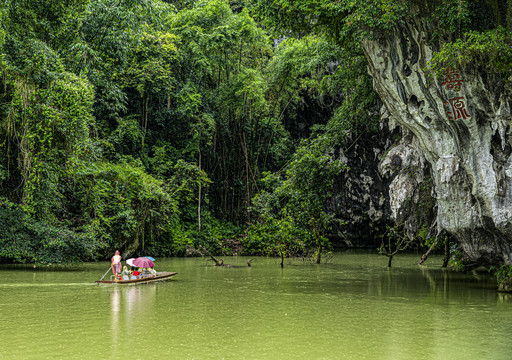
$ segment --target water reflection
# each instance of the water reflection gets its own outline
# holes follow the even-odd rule
[[[496,303],[496,282],[493,277],[485,273],[456,273],[448,269],[434,268],[425,268],[419,267],[415,269],[390,269],[375,273],[367,278],[367,295],[375,297],[390,299],[397,299],[401,298],[410,300],[421,299],[429,303],[456,303],[465,304],[475,302],[484,302],[488,304]]]
[[[141,303],[141,291],[140,287],[136,286],[132,286],[132,287],[126,289],[126,309],[127,313],[131,313],[136,307],[137,305]]]
[[[129,334],[136,334],[140,332],[143,325],[146,320],[151,314],[156,294],[156,287],[149,284],[145,284],[140,286],[135,286],[115,287],[110,290],[111,335],[111,350],[115,353],[123,347],[127,337],[127,329]]]
[[[512,294],[510,293],[500,293],[502,292],[498,293],[497,300],[498,305],[506,305],[508,309],[512,303]]]
[[[148,284],[140,286],[136,286],[116,287],[110,290],[110,306],[112,322],[112,329],[113,331],[119,326],[120,320],[129,320],[139,316],[146,312],[150,312],[153,305],[156,294],[156,286]]]
[[[111,343],[115,345],[119,344],[118,343],[119,331],[119,315],[120,309],[121,293],[120,289],[115,288],[111,293],[110,300],[112,317],[111,315],[111,337],[112,335]]]
[[[154,301],[154,298],[156,294],[156,287],[151,285],[144,285],[142,286],[130,286],[113,288],[110,295],[111,311],[113,315],[119,313],[124,305],[124,307],[126,314],[142,312],[151,307],[151,305]]]
[[[508,340],[512,331],[512,294],[496,294],[494,278],[486,273],[455,273],[440,268],[443,259],[420,268],[413,257],[398,257],[392,269],[386,269],[386,259],[379,256],[340,254],[331,263],[318,266],[294,262],[281,269],[276,259],[256,258],[251,267],[205,268],[203,259],[168,259],[160,261],[162,267],[179,271],[180,277],[166,283],[131,286],[64,286],[84,282],[84,277],[97,278],[97,274],[39,272],[35,278],[32,272],[5,273],[0,283],[0,317],[5,325],[0,327],[0,359],[56,358],[89,359],[107,358],[220,359],[412,359],[512,359],[512,351]],[[49,335],[33,335],[41,328],[49,329]],[[25,283],[24,287],[13,287],[14,283]],[[240,258],[237,264],[246,264],[246,259]]]
[[[121,290],[117,288],[111,292],[110,303],[111,301],[111,307],[112,313],[118,313],[120,310],[120,304]]]

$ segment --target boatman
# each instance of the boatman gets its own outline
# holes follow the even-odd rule
[[[115,254],[111,259],[112,264],[111,265],[113,274],[115,275],[115,280],[120,280],[121,278],[119,274],[121,273],[121,259],[122,259],[119,251],[117,249],[115,253]]]

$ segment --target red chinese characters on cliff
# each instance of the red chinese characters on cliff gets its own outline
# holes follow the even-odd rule
[[[464,120],[471,117],[467,111],[466,106],[464,102],[464,98],[462,97],[459,97],[455,98],[449,99],[451,107],[453,111],[453,116],[458,119],[462,119]]]
[[[446,106],[450,105],[451,111],[447,111],[448,116],[450,120],[459,119],[465,120],[471,117],[467,110],[465,100],[463,96],[458,96],[449,99],[449,102],[443,102]],[[461,77],[460,73],[457,69],[447,68],[445,75],[445,80],[440,86],[445,86],[446,90],[452,90],[455,92],[460,92],[464,81]]]
[[[464,81],[461,78],[459,71],[456,69],[447,68],[445,75],[445,80],[441,85],[441,86],[445,86],[446,84],[446,89],[448,90],[452,89],[456,92],[459,92]]]

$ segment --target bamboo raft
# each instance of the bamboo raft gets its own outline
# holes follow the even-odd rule
[[[157,272],[155,276],[131,280],[96,280],[95,283],[100,284],[107,284],[128,285],[132,285],[149,283],[153,282],[166,281],[178,273],[176,272]]]

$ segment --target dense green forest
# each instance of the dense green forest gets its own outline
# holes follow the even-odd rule
[[[187,1],[133,0],[3,0],[0,16],[0,262],[53,263],[103,259],[119,249],[126,254],[142,253],[155,256],[183,255],[188,246],[229,253],[236,245],[243,254],[306,255],[320,261],[322,252],[332,245],[325,233],[337,220],[324,204],[332,194],[333,180],[348,168],[334,154],[334,149],[344,147],[348,130],[352,134],[368,134],[378,130],[380,102],[372,87],[364,55],[358,43],[363,36],[381,36],[390,26],[405,19],[408,6],[421,2],[439,30],[439,65],[449,61],[464,61],[510,39],[510,9],[504,1],[365,1],[209,0]],[[510,71],[510,46],[494,64],[499,71]],[[490,10],[484,14],[504,14],[488,23],[476,9],[485,5]],[[471,41],[473,54],[457,58],[463,41]]]

